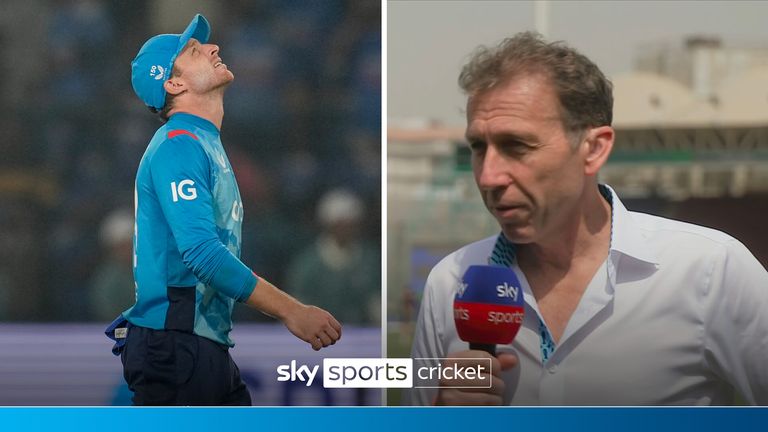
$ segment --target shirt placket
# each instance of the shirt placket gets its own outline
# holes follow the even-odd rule
[[[565,396],[565,384],[566,374],[562,366],[573,347],[559,350],[538,309],[537,304],[526,278],[522,271],[516,264],[516,246],[500,234],[492,252],[488,259],[489,264],[509,267],[514,269],[520,277],[524,292],[524,299],[530,310],[536,314],[540,344],[539,348],[542,368],[540,372],[539,387],[539,402],[543,405],[563,405]],[[583,299],[585,304],[577,306],[577,310],[583,314],[572,326],[570,322],[560,342],[560,346],[568,347],[565,343],[569,337],[581,329],[601,310],[611,301],[616,281],[616,266],[618,258],[611,248],[613,241],[613,212],[611,212],[611,230],[609,248],[609,254],[606,265],[608,288],[603,292],[584,292],[588,297]],[[613,208],[613,201],[609,190],[601,185],[600,192]]]

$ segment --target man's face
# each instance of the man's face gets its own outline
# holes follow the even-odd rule
[[[557,236],[557,227],[576,216],[576,210],[585,181],[583,162],[563,129],[557,97],[548,79],[540,74],[524,74],[470,99],[467,106],[468,125],[466,134],[472,153],[472,164],[475,179],[487,208],[498,221],[506,237],[512,242],[521,244],[536,242],[545,237]]]
[[[193,38],[187,44],[177,58],[173,66],[181,73],[180,78],[184,80],[188,86],[187,90],[194,93],[203,94],[215,89],[228,85],[234,78],[233,74],[222,61],[218,54],[219,52],[219,46],[212,44],[200,44],[197,40]]]

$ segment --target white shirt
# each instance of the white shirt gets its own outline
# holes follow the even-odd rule
[[[512,345],[498,345],[497,350],[517,353],[520,365],[502,374],[506,385],[504,402],[514,405],[723,405],[732,403],[735,389],[750,404],[768,405],[768,273],[741,242],[719,231],[627,210],[611,189],[613,203],[611,245],[608,257],[586,289],[559,342],[547,362],[543,364],[538,331],[540,314],[529,284],[520,268],[514,264],[524,292],[526,318]],[[435,266],[427,279],[413,345],[411,358],[445,358],[451,353],[468,350],[468,344],[458,338],[454,322],[452,305],[461,277],[469,265],[487,263],[496,241],[494,236],[466,246],[452,253]],[[435,399],[437,389],[421,388],[408,391],[412,404],[429,405]]]

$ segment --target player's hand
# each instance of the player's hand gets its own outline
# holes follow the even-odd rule
[[[305,305],[286,293],[279,289],[262,277],[258,277],[256,285],[246,302],[247,305],[261,311],[270,316],[280,319],[292,334],[312,345],[313,349],[318,350],[333,344],[341,337],[341,325],[331,314],[324,310],[314,306]]]
[[[505,384],[501,377],[501,372],[517,366],[518,362],[517,356],[508,352],[499,353],[497,358],[483,351],[471,350],[448,354],[448,358],[463,359],[450,361],[461,366],[477,365],[488,366],[488,360],[471,360],[475,359],[491,359],[491,370],[481,374],[480,378],[475,380],[442,378],[439,383],[440,387],[434,405],[501,405],[503,401],[503,396],[505,389]],[[492,386],[487,387],[489,375]],[[468,386],[473,386],[479,388],[465,388]],[[464,388],[445,388],[447,387],[466,387]]]
[[[283,322],[289,330],[293,334],[300,339],[311,344],[312,348],[317,351],[324,347],[335,344],[341,337],[341,325],[330,313],[320,308],[313,306],[300,304],[289,314],[285,318]]]

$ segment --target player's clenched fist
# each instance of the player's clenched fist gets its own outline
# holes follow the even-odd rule
[[[319,350],[324,347],[334,344],[341,336],[341,325],[330,313],[318,307],[305,305],[299,305],[293,312],[286,316],[283,321],[287,328],[298,338],[311,344],[314,350]]]
[[[296,337],[309,343],[315,351],[333,344],[341,337],[341,325],[330,313],[320,308],[302,303],[286,293],[280,290],[263,278],[259,278],[256,286],[247,301],[248,305],[261,311],[268,315],[278,318]]]

